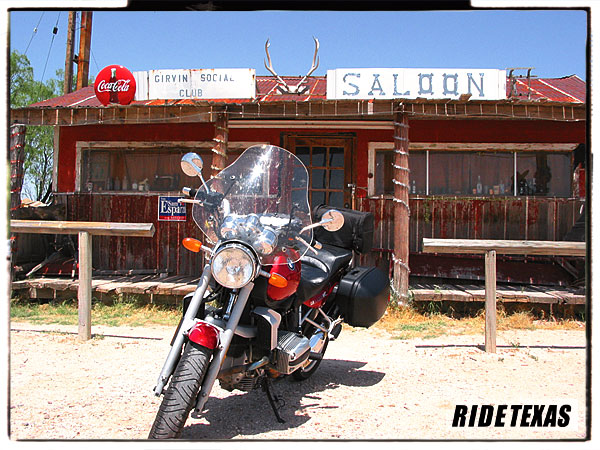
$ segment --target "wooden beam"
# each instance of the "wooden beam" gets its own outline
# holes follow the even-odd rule
[[[11,233],[31,233],[54,234],[76,234],[80,232],[86,232],[93,235],[116,236],[145,237],[152,237],[156,231],[153,223],[130,223],[108,222],[89,222],[67,221],[51,221],[29,220],[11,220]]]
[[[586,242],[558,241],[540,241],[528,240],[524,241],[514,240],[445,239],[423,238],[423,252],[428,253],[478,254],[483,254],[490,250],[494,250],[499,254],[528,255],[571,256],[586,256]]]
[[[496,339],[497,319],[496,296],[496,253],[493,249],[485,253],[485,352],[496,353]]]
[[[314,100],[303,102],[278,101],[272,102],[264,102],[218,103],[199,100],[189,104],[134,104],[126,107],[118,106],[106,107],[94,106],[82,107],[78,98],[77,103],[45,108],[33,107],[15,108],[10,110],[10,123],[17,123],[27,125],[61,125],[60,117],[55,114],[58,109],[70,111],[61,117],[72,116],[68,125],[127,123],[139,124],[215,122],[218,114],[226,114],[235,119],[232,123],[238,120],[249,120],[254,121],[271,119],[278,121],[288,118],[295,120],[322,121],[338,119],[348,120],[369,121],[388,121],[395,120],[395,106],[398,100],[381,100],[373,103],[363,100]],[[448,119],[509,120],[536,120],[543,119],[572,122],[587,120],[587,104],[553,102],[469,101],[467,105],[439,100],[403,100],[404,113],[410,115],[410,120]],[[376,111],[369,109],[369,104],[378,106]]]
[[[91,337],[91,310],[92,288],[92,237],[90,233],[85,231],[79,231],[79,275],[78,298],[78,335],[80,340],[89,340]]]
[[[575,149],[580,144],[576,143],[514,143],[510,142],[504,143],[461,143],[439,142],[411,142],[409,146],[411,151],[415,150],[448,151],[506,151],[510,152],[533,151],[556,152],[569,152]]]

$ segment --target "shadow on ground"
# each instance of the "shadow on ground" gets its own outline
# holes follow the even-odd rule
[[[276,395],[283,399],[284,403],[279,411],[285,423],[278,422],[269,404],[265,393],[260,389],[245,393],[234,391],[224,398],[209,398],[203,417],[208,423],[195,423],[185,427],[181,438],[188,440],[204,439],[209,440],[219,440],[230,439],[239,435],[255,435],[274,430],[284,430],[300,426],[310,420],[310,411],[323,408],[332,409],[338,406],[327,405],[320,394],[328,390],[342,386],[365,387],[376,385],[384,378],[385,373],[361,369],[367,364],[363,362],[340,360],[329,360],[325,359],[312,377],[305,381],[298,382],[289,377],[273,383],[273,390]],[[189,419],[188,424],[193,420]]]

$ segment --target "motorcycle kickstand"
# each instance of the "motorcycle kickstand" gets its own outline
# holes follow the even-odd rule
[[[262,381],[262,389],[266,394],[270,405],[275,415],[278,422],[280,423],[284,423],[286,422],[279,413],[279,409],[285,405],[285,402],[279,397],[273,394],[272,389],[272,381],[268,377],[264,377]]]

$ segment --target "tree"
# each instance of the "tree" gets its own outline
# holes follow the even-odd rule
[[[53,128],[46,126],[30,126],[27,130],[25,145],[24,178],[22,194],[32,199],[46,202],[50,199],[53,167]],[[60,80],[62,70],[56,71],[57,78],[42,82],[34,80],[34,72],[28,59],[25,55],[13,50],[10,57],[10,103],[12,108],[23,107],[50,98],[62,95],[63,84]]]

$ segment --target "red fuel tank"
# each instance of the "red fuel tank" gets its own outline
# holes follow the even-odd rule
[[[277,301],[283,300],[294,294],[299,286],[301,275],[301,263],[299,260],[294,263],[285,255],[281,255],[276,258],[275,263],[271,268],[270,273],[271,275],[275,274],[279,277],[283,278],[287,281],[287,285],[282,287],[277,287],[270,283],[269,284],[267,290],[267,295],[270,300]]]

